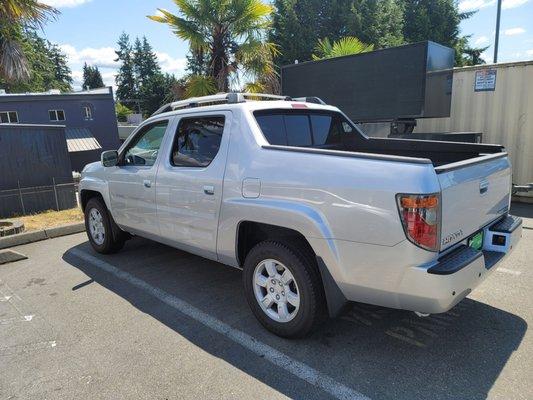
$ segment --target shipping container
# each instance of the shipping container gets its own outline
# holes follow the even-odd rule
[[[446,118],[422,119],[417,120],[417,126],[414,132],[464,132],[469,131],[482,132],[484,143],[503,144],[510,155],[513,166],[513,180],[515,184],[523,184],[533,182],[533,61],[519,62],[458,68],[454,70],[453,85],[453,91],[450,117]],[[533,193],[521,194],[533,199]]]

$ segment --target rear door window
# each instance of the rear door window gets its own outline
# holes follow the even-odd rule
[[[258,111],[254,113],[257,122],[268,143],[272,145],[280,145],[300,147],[329,147],[342,143],[343,136],[350,134],[354,134],[355,132],[348,120],[341,113],[318,111],[309,111],[307,112],[287,110],[270,110],[266,111]]]
[[[175,137],[170,161],[173,166],[184,167],[204,167],[208,166],[218,153],[220,146],[224,128],[225,120],[224,116],[204,116],[200,117],[187,117],[180,120]]]

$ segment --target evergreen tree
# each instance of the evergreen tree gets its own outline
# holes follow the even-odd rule
[[[84,62],[83,73],[83,85],[82,83],[84,89],[92,89],[104,87],[103,79],[97,66],[91,66]]]
[[[275,62],[278,67],[293,63],[297,60],[302,61],[310,60],[314,49],[320,37],[320,33],[324,33],[319,26],[319,11],[321,7],[321,2],[317,0],[274,0],[275,11],[273,17],[272,28],[269,35],[269,41],[277,44],[279,49],[279,53],[275,59]]]
[[[116,96],[122,103],[130,104],[132,100],[137,99],[137,93],[136,82],[134,72],[134,66],[132,56],[132,48],[129,37],[124,31],[119,38],[118,43],[118,50],[115,50],[117,57],[116,61],[121,62],[118,73],[115,78],[117,86]]]
[[[143,61],[142,48],[142,44],[139,38],[140,37],[136,37],[132,49],[132,58],[133,70],[135,78],[137,90],[141,84],[141,66]]]
[[[277,66],[293,63],[294,60],[305,61],[310,60],[314,48],[320,40],[329,39],[332,43],[343,37],[353,36],[365,43],[372,44],[376,49],[427,40],[431,40],[456,50],[456,64],[460,65],[481,62],[480,55],[484,49],[469,47],[468,37],[461,36],[459,26],[462,21],[470,17],[473,13],[460,13],[456,0],[274,0],[275,12],[273,18],[273,28],[270,34],[270,40],[278,45],[280,53],[276,59]]]
[[[160,67],[158,63],[157,57],[147,39],[147,38],[143,36],[142,40],[137,37],[135,40],[133,47],[133,62],[135,77],[139,87],[143,85],[144,82],[149,80],[151,77],[160,73]]]
[[[56,82],[61,83],[58,88],[63,91],[71,90],[71,85],[73,81],[71,74],[71,70],[68,66],[67,61],[67,57],[56,44],[49,44],[48,49],[48,58],[52,61],[53,65],[54,78]]]
[[[159,72],[150,76],[144,80],[139,92],[139,97],[142,102],[143,113],[146,117],[150,115],[158,109],[164,104],[174,100],[172,89],[178,82],[176,78],[172,75]]]
[[[118,87],[116,92],[121,104],[140,112],[146,116],[150,115],[162,105],[175,99],[176,97],[173,92],[178,82],[174,76],[169,74],[163,74],[154,51],[148,40],[143,36],[141,40],[137,37],[132,46],[129,37],[126,33],[122,33],[117,43],[119,49],[114,52],[118,55],[116,60],[121,62],[121,66],[115,79]]]
[[[349,35],[354,36],[366,43],[372,44],[377,48],[385,48],[400,45],[404,43],[403,27],[404,21],[404,8],[401,1],[393,0],[352,0],[347,24]]]
[[[376,48],[398,45],[403,43],[403,3],[399,0],[274,0],[276,11],[273,17],[273,28],[270,34],[270,40],[277,44],[281,54],[275,59],[278,66],[292,63],[296,60],[303,61],[310,60],[314,49],[319,40],[328,39],[333,42],[348,36],[356,37],[365,43],[372,44]]]
[[[456,65],[461,66],[473,61],[480,62],[481,60],[479,56],[484,49],[480,48],[473,48],[468,45],[468,37],[460,36],[460,22],[472,16],[475,12],[467,12],[463,13],[459,12],[455,0],[403,0],[405,9],[404,34],[406,42],[415,42],[425,40],[430,40],[455,49],[456,53],[455,57]],[[471,54],[479,54],[475,57],[465,55],[465,51]]]
[[[0,77],[0,87],[11,93],[30,92],[43,92],[52,89],[58,89],[64,92],[71,90],[72,76],[66,62],[66,57],[57,46],[38,36],[34,30],[25,30],[21,34],[20,44],[24,52],[27,62],[30,78],[29,80],[8,80]]]
[[[186,56],[187,63],[186,70],[189,74],[194,75],[208,75],[209,71],[209,55],[202,50],[192,50]]]

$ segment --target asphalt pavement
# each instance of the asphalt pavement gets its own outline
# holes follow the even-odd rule
[[[515,250],[486,281],[450,312],[425,318],[416,317],[413,313],[354,303],[342,317],[329,321],[310,337],[302,340],[281,339],[264,330],[250,312],[242,292],[240,271],[166,246],[138,238],[129,241],[121,253],[108,256],[98,255],[92,251],[83,233],[15,247],[16,251],[29,258],[0,266],[0,399],[287,399],[533,399],[533,335],[528,327],[533,321],[533,206],[519,206],[514,212],[525,217],[524,237]]]

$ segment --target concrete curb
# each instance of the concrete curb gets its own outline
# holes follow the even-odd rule
[[[69,224],[64,225],[37,231],[28,232],[10,236],[0,238],[0,249],[12,247],[39,241],[57,237],[69,235],[85,231],[85,224],[82,222],[79,223]]]

